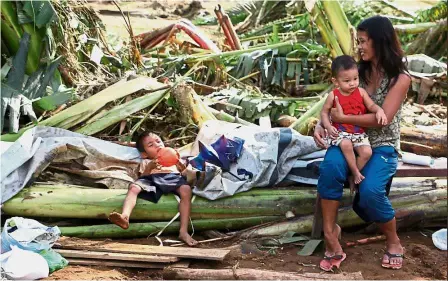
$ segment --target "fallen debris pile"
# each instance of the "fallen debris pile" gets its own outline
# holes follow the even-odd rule
[[[223,31],[225,42],[213,42],[188,20],[183,19],[174,24],[142,34],[134,36],[129,20],[124,19],[131,38],[127,46],[120,40],[106,38],[101,22],[92,10],[81,1],[78,6],[83,12],[75,27],[74,11],[72,7],[46,2],[46,7],[56,13],[61,24],[72,21],[73,37],[65,38],[68,47],[79,45],[84,55],[76,59],[72,54],[76,51],[57,48],[56,52],[61,55],[67,54],[72,66],[85,67],[84,60],[89,59],[97,65],[98,73],[106,73],[107,78],[98,83],[79,83],[79,77],[90,77],[93,67],[81,72],[67,71],[66,62],[62,61],[62,75],[73,72],[74,77],[62,79],[67,86],[67,80],[78,81],[77,95],[91,106],[91,112],[76,121],[66,120],[68,100],[55,105],[39,118],[40,124],[74,129],[81,133],[99,136],[109,140],[129,142],[137,132],[143,130],[143,125],[162,127],[166,124],[178,123],[173,120],[182,120],[178,131],[167,134],[161,129],[163,139],[179,139],[178,143],[184,145],[189,143],[195,138],[181,128],[195,119],[164,115],[164,111],[175,113],[182,107],[182,97],[174,95],[180,79],[192,86],[195,93],[208,95],[194,97],[210,106],[204,110],[189,113],[196,117],[210,115],[232,122],[239,122],[241,118],[254,123],[267,116],[276,124],[280,118],[299,118],[294,127],[303,134],[311,134],[313,121],[305,117],[318,117],[319,107],[313,107],[313,113],[306,113],[316,101],[322,100],[331,89],[328,85],[330,58],[345,53],[351,54],[355,51],[349,30],[358,23],[359,19],[379,10],[390,11],[392,21],[399,23],[414,21],[436,22],[441,16],[431,16],[445,10],[442,1],[436,8],[417,15],[410,15],[394,6],[383,3],[371,3],[361,9],[332,1],[319,2],[308,10],[303,3],[253,3],[236,8],[227,13],[219,6],[214,10]],[[418,100],[421,104],[432,92],[441,97],[447,89],[443,80],[446,75],[446,64],[439,64],[437,69],[426,67],[436,65],[430,58],[414,57],[411,64],[414,76],[413,90],[418,92]],[[92,90],[111,81],[117,81],[117,76],[122,76],[121,81],[129,79],[129,72],[123,77],[124,71],[131,68],[160,80],[160,91],[152,95],[142,96],[159,87],[152,81],[153,87],[143,83],[141,89],[146,88],[146,92],[133,90],[124,95],[111,96],[100,103],[88,98]],[[404,117],[404,122],[419,125],[443,124],[445,117],[426,119],[426,112],[419,117],[410,121],[411,114]],[[93,24],[94,19],[100,26],[95,34],[83,33],[84,27]],[[234,27],[237,18],[246,19],[244,25],[253,29],[246,32]],[[128,88],[130,81],[124,86],[114,85],[108,92]],[[2,141],[12,141],[18,137],[2,135]],[[180,29],[186,32],[191,40],[177,34]],[[80,39],[82,34],[95,39],[85,42]],[[4,5],[5,9],[14,10],[14,5]],[[428,77],[434,77],[434,83],[427,84]],[[18,126],[16,122],[11,132],[17,132]],[[323,24],[322,17],[328,17],[328,23]],[[19,120],[16,114],[10,120]],[[285,14],[282,10],[288,11],[291,15]],[[51,122],[58,116],[58,122]],[[51,27],[54,21],[48,21]],[[361,13],[363,9],[370,12]],[[262,37],[258,34],[269,34]],[[292,37],[287,34],[297,34]]]

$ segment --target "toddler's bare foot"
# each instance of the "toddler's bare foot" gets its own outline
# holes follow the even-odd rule
[[[109,216],[108,219],[113,223],[124,229],[128,229],[129,227],[129,218],[121,214],[116,212],[112,212]]]
[[[354,183],[356,184],[360,184],[362,180],[366,179],[365,178],[359,171],[358,173],[354,175]]]
[[[188,233],[189,232],[180,232],[179,235],[179,239],[180,239],[185,242],[188,246],[194,246],[198,245],[198,242],[191,237]]]

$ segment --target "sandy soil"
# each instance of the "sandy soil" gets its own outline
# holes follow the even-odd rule
[[[182,3],[186,1],[175,0],[161,0],[160,2],[166,6],[165,11],[158,6],[154,10],[154,4],[150,1],[122,2],[120,5],[124,12],[131,11],[130,18],[131,24],[135,35],[154,30],[176,22],[182,18],[181,16],[168,13],[178,7],[180,11],[187,11],[188,7]],[[100,13],[99,15],[106,27],[107,31],[117,34],[124,38],[130,37],[126,30],[124,21],[120,14],[116,14],[117,9],[115,5],[105,2],[92,2],[88,5]],[[202,8],[201,11],[214,15],[214,9],[219,3],[225,11],[234,6],[236,2],[228,1],[224,2],[218,1],[201,1]],[[200,30],[209,35],[212,40],[220,38],[223,33],[218,25],[199,26]],[[131,12],[140,13],[138,16]],[[114,15],[109,11],[115,11]],[[192,2],[189,0],[186,2]],[[162,2],[167,1],[167,3]]]

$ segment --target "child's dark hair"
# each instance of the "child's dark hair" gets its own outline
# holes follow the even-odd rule
[[[332,77],[337,77],[339,71],[343,70],[347,70],[355,68],[357,68],[357,64],[353,57],[346,55],[342,55],[337,57],[333,60],[331,67],[332,73]]]
[[[139,152],[145,152],[143,141],[144,138],[147,137],[159,137],[154,133],[145,131],[145,132],[140,133],[137,138],[136,143],[136,148],[137,148]]]

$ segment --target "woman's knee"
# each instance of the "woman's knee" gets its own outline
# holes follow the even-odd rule
[[[368,207],[369,203],[369,201],[372,201],[379,197],[380,193],[376,191],[376,189],[372,182],[371,184],[366,178],[364,183],[364,181],[362,181],[359,187],[360,202],[359,202],[361,207]]]
[[[346,161],[339,147],[330,147],[327,151],[324,161],[320,165],[319,172],[318,187],[318,191],[321,197],[321,198],[331,200],[338,200],[342,197],[343,187],[347,177],[348,170]]]
[[[327,151],[325,155],[324,161],[320,164],[320,170],[323,170],[323,172],[327,172],[325,171],[331,172],[334,170],[338,170],[342,168],[347,167],[347,162],[345,159],[344,154],[342,154],[341,148],[336,146],[331,146]]]
[[[387,204],[388,200],[386,194],[385,189],[380,187],[378,183],[374,179],[370,179],[366,178],[359,186],[359,196],[360,194],[359,206],[365,209],[372,209],[374,210],[378,208],[382,208],[382,205]]]
[[[319,168],[320,172],[320,175],[324,174],[333,175],[338,175],[342,177],[344,181],[345,180],[347,172],[347,163],[343,154],[340,148],[335,146],[333,146],[328,149],[323,162],[321,163]]]
[[[360,195],[358,205],[368,217],[369,221],[373,221],[382,223],[387,222],[394,218],[395,212],[389,200],[384,193],[377,192],[374,190],[370,190],[362,192],[360,191]]]
[[[178,192],[181,198],[191,198],[192,194],[192,191],[190,186],[188,185],[183,185],[178,188]]]

